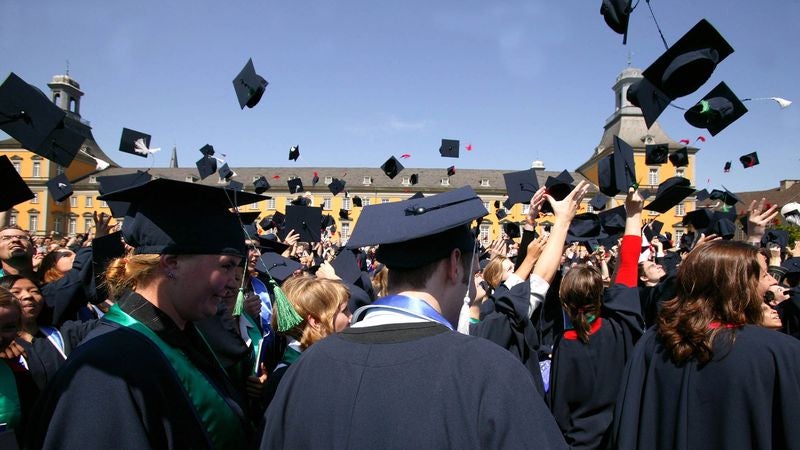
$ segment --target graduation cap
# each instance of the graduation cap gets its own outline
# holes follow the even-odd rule
[[[291,205],[300,206],[311,206],[311,200],[301,195],[302,196],[298,196],[290,202]]]
[[[689,161],[688,155],[688,151],[686,147],[682,147],[669,155],[669,160],[673,166],[678,167],[683,167],[688,165]]]
[[[646,69],[642,73],[643,79],[631,86],[628,91],[627,98],[632,104],[641,108],[648,128],[652,125],[672,100],[691,94],[701,87],[710,77],[718,64],[734,51],[733,49],[710,23],[702,19]]]
[[[281,283],[293,275],[295,271],[302,269],[302,265],[297,261],[287,258],[276,252],[267,251],[263,252],[256,265],[256,271],[264,275],[268,274],[272,278]]]
[[[295,145],[295,146],[290,147],[288,160],[298,161],[296,160],[298,159],[300,154],[299,145]]]
[[[660,165],[666,163],[669,155],[669,151],[668,144],[650,144],[646,145],[645,152],[645,164],[650,165]]]
[[[204,179],[213,174],[217,171],[217,160],[212,156],[204,156],[196,162],[197,169],[201,180]]]
[[[620,205],[616,207],[602,212],[598,214],[603,230],[610,235],[616,235],[624,232],[626,221],[626,213],[624,205]]]
[[[709,198],[709,193],[706,189],[702,189],[702,190],[696,192],[696,197],[698,201],[703,201]]]
[[[415,185],[418,184],[419,180],[419,175],[417,174],[412,174],[409,180],[411,185]]]
[[[337,178],[334,178],[330,184],[329,183],[328,187],[331,193],[335,196],[341,192],[344,191],[346,183],[345,181]]]
[[[583,242],[591,240],[599,240],[607,238],[608,234],[603,230],[600,218],[597,214],[591,213],[583,213],[575,216],[572,221],[569,227],[566,238],[567,242]]]
[[[149,154],[145,151],[141,151],[136,142],[141,139],[141,142],[146,149],[150,147],[151,136],[145,133],[126,128],[123,128],[120,141],[119,150],[126,153],[146,158]]]
[[[730,162],[732,161],[727,161],[724,165],[723,169],[724,173],[728,173],[730,171],[732,163]]]
[[[208,144],[205,144],[199,151],[205,156],[212,156],[216,153],[212,145]]]
[[[220,178],[224,179],[227,181],[231,179],[234,175],[234,172],[232,171],[227,163],[224,163],[219,169],[219,174]]]
[[[465,186],[460,188],[423,198],[413,198],[403,201],[372,205],[364,208],[353,232],[347,244],[348,249],[380,244],[377,251],[376,258],[390,268],[417,268],[445,257],[456,247],[465,252],[474,249],[475,241],[469,226],[475,220],[488,214],[480,198],[471,187]]]
[[[459,158],[459,152],[460,142],[457,140],[446,139],[442,139],[439,151],[441,156],[444,157]]]
[[[643,227],[643,232],[648,243],[655,237],[659,236],[663,228],[664,224],[663,222],[657,220],[653,220],[647,224]]]
[[[742,164],[744,168],[749,168],[759,164],[760,163],[758,157],[757,152],[753,152],[746,155],[741,156],[739,159]]]
[[[317,172],[316,171],[313,173],[312,182],[312,186],[316,186],[316,185],[319,181],[319,177]]]
[[[282,227],[285,221],[285,215],[280,212],[275,212],[275,214],[267,217],[263,219],[259,222],[259,226],[264,230],[274,228],[278,228]]]
[[[404,168],[400,161],[393,156],[392,156],[380,167],[383,171],[390,179],[394,179]]]
[[[602,193],[597,193],[592,199],[589,204],[595,211],[601,211],[606,208],[609,197],[608,197]]]
[[[538,181],[535,170],[531,168],[526,170],[506,173],[503,174],[508,195],[508,202],[513,205],[519,203],[528,203],[539,188]],[[499,207],[499,201],[497,201],[495,207]]]
[[[258,241],[258,245],[259,249],[263,252],[274,252],[280,254],[291,247],[290,245],[280,242],[274,234],[268,234],[266,235],[260,235],[256,236]]]
[[[684,117],[687,122],[694,127],[707,129],[712,136],[716,135],[732,123],[737,120],[748,111],[744,104],[737,97],[724,82],[721,82],[699,102],[690,108],[684,113]]]
[[[109,176],[101,176],[96,179],[99,185],[98,191],[102,195],[122,190],[126,190],[147,183],[153,178],[147,171],[139,171],[129,174]],[[130,205],[128,202],[120,201],[107,201],[108,206],[111,211],[111,215],[115,218],[124,217]]]
[[[241,109],[245,107],[252,108],[259,102],[268,84],[266,80],[256,73],[251,57],[248,61],[238,75],[234,78],[233,83],[234,87]]]
[[[682,177],[672,177],[660,183],[654,200],[644,207],[644,209],[664,213],[694,193],[695,189],[690,186],[691,182],[687,179]]]
[[[709,194],[709,198],[713,200],[720,200],[727,205],[732,206],[736,205],[737,203],[741,201],[735,194],[731,192],[726,189],[724,190],[715,189]]]
[[[340,219],[345,220],[350,220],[349,211],[349,210],[344,209],[340,209],[339,211],[339,215]]]
[[[25,148],[64,167],[68,167],[76,155],[85,139],[83,135],[67,126],[64,121],[66,113],[37,88],[27,83],[12,72],[0,87],[0,128],[19,142]]]
[[[8,157],[4,155],[0,155],[0,185],[3,189],[3,194],[0,198],[0,212],[9,210],[14,206],[23,202],[34,198],[35,196],[16,170]]]
[[[230,180],[228,184],[225,188],[237,191],[243,191],[244,189],[244,184],[235,180]]]
[[[493,204],[494,208],[500,208],[501,202],[499,200],[495,200]]]
[[[789,233],[785,230],[768,230],[761,238],[761,247],[768,247],[769,244],[775,244],[780,247],[783,248],[787,247],[789,242]]]
[[[627,33],[630,13],[632,12],[631,4],[631,0],[602,0],[600,12],[608,26],[615,32],[623,35],[623,45],[625,45],[627,40]]]
[[[285,214],[286,215],[282,233],[279,235],[283,240],[290,230],[293,230],[300,235],[300,241],[305,242],[319,242],[321,238],[322,209],[318,207],[290,205],[286,207]]]
[[[455,166],[451,166],[447,168],[447,173],[448,177],[453,176],[455,175],[456,171],[456,170]]]
[[[361,207],[363,206],[363,202],[360,196],[354,196],[352,199],[352,201],[353,205],[357,207]]]
[[[296,194],[304,191],[304,187],[301,179],[299,178],[294,178],[287,181],[288,188],[290,193],[292,194]]]
[[[564,200],[574,188],[572,184],[574,180],[568,171],[564,170],[557,177],[548,176],[545,183],[546,192],[557,201]],[[553,212],[549,202],[545,201],[542,205],[541,210],[542,213],[548,213]]]
[[[357,250],[348,249],[344,249],[331,261],[331,265],[334,269],[336,275],[349,284],[353,284],[360,279],[362,271],[359,267],[356,255]]]
[[[734,221],[729,217],[715,213],[712,219],[711,225],[707,228],[706,233],[711,234],[715,234],[725,240],[730,240],[735,236],[736,228]]]
[[[260,194],[265,192],[270,189],[270,185],[265,176],[260,176],[253,182],[255,193]]]
[[[98,199],[108,201],[121,201],[130,203],[122,228],[122,232],[126,242],[135,248],[136,254],[197,254],[246,256],[247,252],[238,215],[230,212],[230,208],[265,200],[263,196],[245,192],[234,192],[216,187],[159,178],[130,188],[102,195]],[[165,197],[173,200],[165,203]]]
[[[511,210],[515,204],[510,201],[510,198],[507,198],[503,203],[503,207],[507,210]]]
[[[497,218],[501,220],[507,217],[507,212],[506,210],[502,208],[498,208],[495,214]]]
[[[60,202],[72,195],[73,191],[73,187],[66,175],[62,173],[46,183],[48,190],[55,201]]]
[[[507,222],[503,224],[503,230],[508,237],[508,238],[513,239],[520,237],[519,224],[514,222]]]
[[[713,212],[705,208],[701,208],[687,213],[682,220],[682,224],[687,225],[692,225],[700,234],[711,224],[713,217]]]
[[[335,221],[333,217],[329,214],[325,214],[322,218],[320,225],[322,229],[330,227],[334,225],[335,225]]]
[[[598,187],[601,192],[609,196],[614,196],[621,192],[626,193],[630,187],[636,185],[636,178],[633,157],[633,148],[624,141],[615,135],[613,139],[613,146],[594,156],[576,170]]]

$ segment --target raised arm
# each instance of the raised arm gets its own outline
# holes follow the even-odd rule
[[[637,284],[638,268],[638,261],[641,245],[641,214],[643,201],[638,191],[630,188],[625,203],[626,217],[625,229],[620,251],[619,264],[619,268],[616,275],[616,283],[622,284],[629,287],[635,287]]]
[[[559,267],[569,226],[576,213],[581,200],[586,193],[589,185],[587,181],[581,181],[566,198],[560,201],[556,201],[549,194],[545,194],[546,201],[548,201],[552,207],[555,216],[548,241],[534,268],[533,273],[539,276],[548,283],[550,283]]]

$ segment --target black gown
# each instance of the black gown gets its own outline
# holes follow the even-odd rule
[[[58,370],[65,364],[66,359],[40,330],[31,343],[19,338],[15,341],[27,352],[26,361],[30,373],[40,390],[44,390],[48,382],[53,379]],[[59,329],[64,345],[64,353],[68,356],[90,333],[99,324],[98,320],[84,322],[76,321],[66,321]]]
[[[381,448],[566,448],[555,422],[538,396],[529,374],[512,355],[486,340],[459,334],[433,322],[423,322],[348,329],[314,344],[288,369],[267,412],[261,449],[296,448]]]
[[[800,402],[800,342],[781,333],[752,325],[722,331],[715,340],[713,360],[702,366],[692,360],[680,365],[673,363],[654,329],[648,331],[636,346],[625,373],[615,409],[613,430],[616,449],[664,449],[800,449],[800,428],[798,420],[798,406]],[[724,335],[735,332],[735,341],[731,347]]]

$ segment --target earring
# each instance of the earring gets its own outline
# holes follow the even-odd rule
[[[173,280],[177,279],[174,273],[170,271],[171,272],[167,272],[167,278]]]

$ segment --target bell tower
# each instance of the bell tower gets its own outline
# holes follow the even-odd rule
[[[81,97],[85,94],[80,89],[78,82],[71,78],[67,70],[67,74],[53,76],[52,81],[47,85],[51,90],[51,98],[54,103],[62,109],[80,118],[80,103]]]

